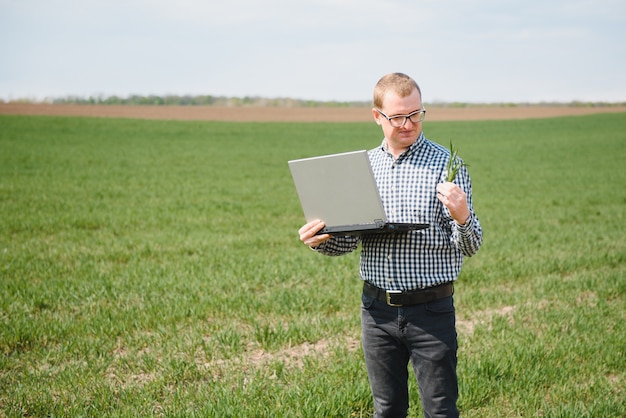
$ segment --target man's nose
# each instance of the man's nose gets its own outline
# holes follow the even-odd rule
[[[409,129],[413,128],[414,123],[412,122],[410,118],[406,118],[405,121],[404,126],[403,124],[402,128]]]

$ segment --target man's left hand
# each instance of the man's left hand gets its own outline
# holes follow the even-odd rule
[[[437,184],[437,196],[444,206],[448,208],[453,219],[460,225],[464,225],[468,220],[471,214],[468,206],[466,193],[456,184],[451,182]]]

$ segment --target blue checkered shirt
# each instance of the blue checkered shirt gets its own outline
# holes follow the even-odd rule
[[[430,227],[424,230],[410,232],[406,234],[388,234],[368,235],[361,238],[334,236],[314,250],[326,255],[336,256],[355,251],[362,242],[360,258],[360,275],[363,280],[383,289],[406,291],[455,281],[459,275],[464,257],[475,255],[482,242],[482,229],[473,209],[470,177],[465,167],[460,170],[454,182],[466,193],[471,216],[465,225],[459,225],[452,218],[449,211],[437,198],[436,185],[446,181],[446,164],[451,154],[446,148],[425,138],[423,134],[396,160],[386,150],[385,140],[381,146],[368,152],[374,175],[389,222],[429,223]]]

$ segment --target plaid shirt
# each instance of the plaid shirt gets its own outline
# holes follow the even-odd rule
[[[426,139],[423,134],[396,160],[386,150],[385,142],[368,153],[376,181],[389,222],[429,223],[430,227],[424,230],[409,232],[405,234],[388,234],[368,235],[361,238],[335,236],[314,249],[323,254],[333,256],[342,255],[355,250],[361,242],[360,275],[363,280],[383,289],[407,291],[455,281],[459,275],[464,256],[472,256],[477,252],[482,242],[482,229],[473,209],[470,176],[463,166],[454,181],[466,193],[471,216],[466,225],[459,225],[452,218],[448,209],[437,199],[436,184],[446,181],[446,164],[450,154],[446,148]]]

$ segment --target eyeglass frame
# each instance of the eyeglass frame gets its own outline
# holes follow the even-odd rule
[[[388,120],[391,126],[397,128],[403,127],[406,123],[406,121],[410,119],[412,123],[418,123],[421,122],[425,119],[426,109],[422,107],[422,109],[412,112],[406,115],[397,115],[389,117],[379,109],[375,110]],[[404,118],[403,122],[400,125],[396,126],[392,123],[392,119],[397,119],[399,118]],[[420,114],[419,120],[416,122],[410,118],[415,115]]]

